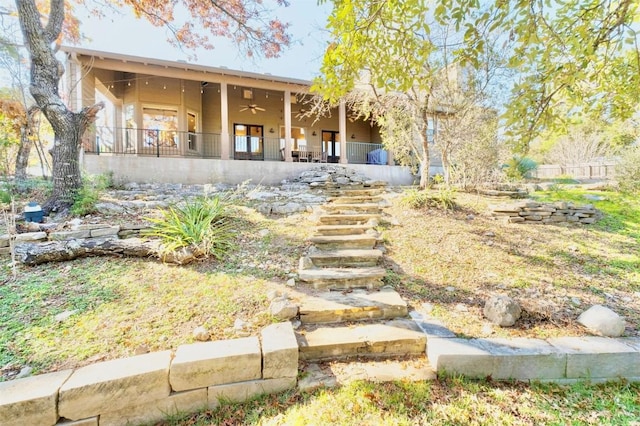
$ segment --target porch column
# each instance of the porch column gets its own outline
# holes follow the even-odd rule
[[[393,153],[394,152],[390,149],[387,149],[387,156],[388,160],[387,164],[390,166],[394,166],[395,164]]]
[[[221,81],[220,86],[220,98],[221,106],[220,104],[221,118],[221,136],[220,140],[221,146],[221,160],[230,160],[230,138],[229,129],[228,106],[228,99],[227,84]]]
[[[347,164],[348,162],[347,156],[346,133],[346,104],[344,100],[341,100],[339,106],[339,125],[340,145],[341,149],[339,162],[342,164]]]
[[[284,93],[284,109],[283,107],[284,115],[285,139],[285,162],[291,162],[293,161],[291,152],[292,148],[291,133],[291,93],[288,89]]]

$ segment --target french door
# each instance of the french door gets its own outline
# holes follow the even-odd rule
[[[340,136],[339,132],[335,131],[322,130],[322,150],[327,153],[327,161],[330,163],[338,163],[340,159],[340,144],[339,140]]]
[[[234,124],[234,159],[255,160],[264,160],[264,151],[263,126],[259,125],[239,124]]]

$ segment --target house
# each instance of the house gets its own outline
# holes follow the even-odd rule
[[[140,182],[162,182],[205,183],[215,181],[237,183],[252,179],[254,183],[272,184],[297,174],[315,163],[338,163],[363,173],[373,179],[380,179],[395,184],[410,184],[413,178],[407,168],[395,166],[391,154],[385,157],[368,155],[382,148],[380,133],[376,124],[352,118],[343,103],[327,116],[318,119],[305,115],[305,100],[309,98],[310,81],[242,71],[130,56],[71,47],[62,47],[66,57],[65,91],[71,109],[78,109],[102,101],[105,105],[96,122],[87,132],[83,140],[83,166],[90,173],[110,172],[121,179]],[[374,157],[377,164],[366,164]],[[381,164],[380,158],[386,158],[387,164]]]

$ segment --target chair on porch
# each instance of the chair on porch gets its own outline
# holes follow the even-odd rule
[[[310,154],[306,149],[306,147],[299,147],[299,161],[302,162],[309,162],[309,154]]]
[[[328,157],[327,152],[314,151],[312,157],[312,162],[325,163],[329,162],[328,161]]]

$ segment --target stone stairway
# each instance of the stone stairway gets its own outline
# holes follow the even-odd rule
[[[382,256],[380,237],[375,228],[382,217],[384,184],[371,186],[333,188],[329,190],[331,196],[318,217],[314,233],[309,239],[312,245],[306,256],[300,259],[299,281],[308,287],[308,294],[301,302],[299,312],[302,325],[296,332],[299,348],[299,357],[307,374],[300,382],[301,387],[311,386],[309,382],[329,384],[339,376],[336,369],[328,373],[328,363],[349,375],[354,377],[354,369],[358,371],[357,377],[370,379],[374,376],[386,375],[391,379],[403,378],[409,374],[420,380],[433,373],[431,369],[425,367],[426,336],[409,316],[407,304],[394,289],[384,286],[385,269],[379,266]],[[393,364],[397,358],[402,358],[403,366]],[[369,369],[376,370],[362,377],[360,373]],[[419,364],[409,369],[407,363]],[[393,369],[404,372],[390,374]]]

